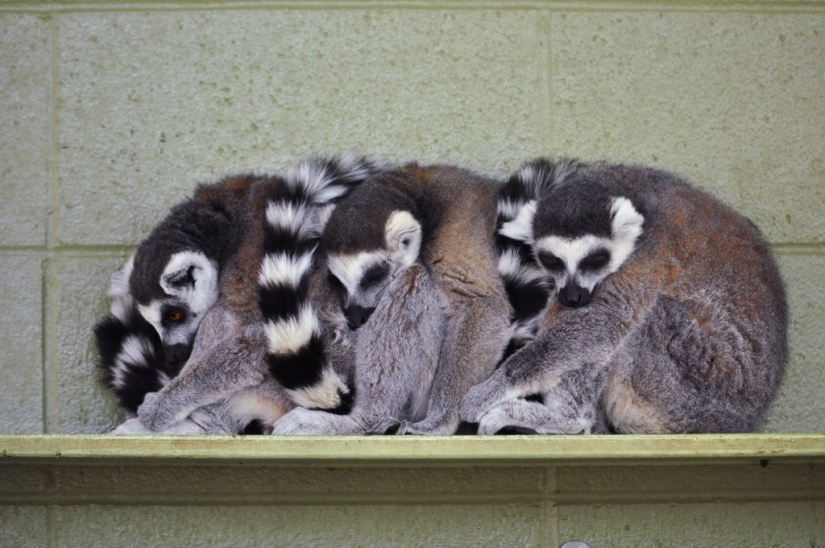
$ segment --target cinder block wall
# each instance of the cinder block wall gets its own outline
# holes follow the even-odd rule
[[[112,400],[96,383],[90,327],[107,309],[105,290],[109,276],[172,203],[191,192],[195,183],[246,170],[282,170],[303,156],[349,150],[401,160],[452,162],[503,178],[527,158],[542,154],[641,162],[682,173],[754,219],[772,242],[786,280],[791,306],[791,361],[782,391],[765,427],[767,431],[825,431],[825,218],[825,0],[591,1],[419,0],[132,2],[4,0],[0,12],[0,432],[101,433],[122,419]],[[815,546],[825,538],[821,467],[676,469],[340,470],[127,467],[5,468],[0,471],[0,544],[12,546],[307,545],[470,545],[557,546],[566,540],[588,540],[592,546]],[[50,497],[57,487],[78,494],[65,500]],[[123,493],[113,501],[99,495],[111,488]],[[740,489],[744,485],[763,490],[756,499]]]
[[[822,431],[825,427],[825,282],[825,2],[729,1],[461,1],[218,1],[153,3],[26,1],[0,2],[0,432],[93,433],[107,431],[121,419],[112,399],[96,383],[90,327],[105,311],[107,277],[173,203],[192,191],[195,183],[246,170],[282,170],[303,156],[347,150],[394,159],[457,163],[502,178],[533,156],[545,154],[642,162],[680,172],[754,219],[773,244],[785,277],[792,309],[790,364],[782,391],[765,427],[766,431]]]

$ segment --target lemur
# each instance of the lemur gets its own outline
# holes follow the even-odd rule
[[[499,193],[497,209],[498,213],[495,236],[498,255],[498,271],[504,283],[508,298],[513,308],[513,316],[511,322],[511,337],[503,358],[507,358],[535,337],[541,313],[545,307],[553,287],[553,280],[547,278],[529,244],[523,241],[509,237],[501,231],[504,225],[515,220],[520,212],[529,202],[537,199],[539,194],[544,191],[543,185],[571,169],[570,162],[561,162],[553,164],[548,162],[536,162],[525,166],[513,175],[502,187]]]
[[[299,407],[289,412],[274,425],[273,435],[381,434],[399,427],[402,420],[420,421],[425,418],[445,332],[445,324],[438,292],[428,267],[421,259],[422,242],[427,244],[437,208],[424,208],[410,196],[400,196],[385,183],[398,175],[388,172],[362,184],[332,214],[323,237],[320,272],[331,292],[320,304],[325,307],[317,313],[308,299],[302,307],[283,306],[284,299],[275,299],[282,314],[271,320],[271,348],[296,346],[295,359],[307,372],[323,366],[329,357],[320,337],[312,351],[310,323],[319,324],[320,318],[336,331],[339,338],[347,338],[354,356],[354,370],[342,401],[353,402],[348,412],[324,411]],[[380,247],[355,257],[329,253],[340,248],[342,243],[358,246],[367,226],[381,229]],[[292,286],[296,283],[279,284],[275,275],[268,278],[268,292],[262,291],[262,303],[269,302],[280,285]],[[279,369],[286,365],[282,355],[270,361],[272,374],[280,379]],[[291,308],[301,313],[294,319],[282,312]],[[304,330],[286,329],[287,325],[308,325]],[[358,204],[358,212],[347,205]],[[319,377],[315,383],[324,384]]]
[[[462,419],[479,423],[479,434],[492,434],[510,429],[541,434],[607,432],[629,433],[750,432],[759,427],[777,391],[787,358],[787,306],[781,276],[767,244],[754,224],[725,205],[672,174],[651,168],[625,165],[552,163],[540,160],[526,165],[521,174],[536,193],[500,231],[502,235],[529,245],[547,280],[556,286],[541,315],[537,337],[511,356],[491,377],[470,390],[460,403]]]
[[[250,175],[229,178],[212,185],[201,185],[191,199],[175,207],[136,250],[128,277],[129,298],[134,299],[139,315],[153,326],[159,337],[170,369],[182,371],[156,393],[147,393],[137,412],[142,425],[153,431],[162,431],[182,421],[195,410],[223,400],[231,417],[270,425],[287,410],[295,405],[288,392],[266,373],[266,339],[259,309],[257,280],[261,266],[267,216],[272,214],[268,197],[282,194],[285,188],[300,189],[294,196],[293,210],[306,213],[305,230],[317,232],[328,214],[329,204],[359,184],[381,165],[349,156],[340,156],[325,160],[305,161],[289,172],[285,178]],[[123,377],[129,366],[109,360],[117,365],[110,378]]]
[[[329,282],[339,295],[336,307],[344,312],[348,329],[356,330],[355,417],[335,419],[328,413],[294,409],[275,425],[274,433],[326,433],[379,430],[391,425],[398,434],[423,434],[442,435],[454,433],[459,424],[458,405],[464,392],[491,373],[506,348],[511,308],[496,268],[495,228],[496,198],[500,184],[458,168],[446,166],[421,167],[413,163],[400,169],[379,174],[341,200],[329,219],[322,242]],[[394,356],[385,349],[388,344],[396,345],[400,354]]]
[[[147,393],[160,391],[179,371],[179,367],[167,361],[158,333],[139,313],[135,302],[129,293],[128,281],[132,266],[131,258],[122,269],[113,274],[108,294],[112,299],[111,314],[96,325],[94,333],[100,356],[100,367],[104,384],[114,392],[127,417],[127,421],[111,432],[115,434],[153,433],[136,418],[137,410]],[[195,411],[186,419],[159,432],[166,434],[263,434],[263,426],[257,419],[247,423],[244,418],[231,415],[229,406],[216,403]],[[196,342],[196,347],[202,346]]]

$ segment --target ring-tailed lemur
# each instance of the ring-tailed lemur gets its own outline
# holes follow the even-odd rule
[[[537,337],[509,358],[490,378],[471,389],[461,402],[462,419],[479,423],[480,435],[513,428],[542,433],[577,433],[606,429],[623,433],[745,432],[757,429],[777,391],[787,357],[787,308],[781,276],[765,241],[751,221],[670,173],[644,167],[600,164],[547,171],[541,162],[528,164],[523,173],[540,192],[536,200],[528,201],[500,233],[529,245],[545,273],[556,285],[552,299],[542,313]]]
[[[136,419],[137,410],[147,394],[158,391],[180,372],[178,366],[167,361],[158,333],[140,314],[129,292],[128,282],[132,267],[131,257],[122,269],[113,274],[108,294],[112,299],[110,314],[96,325],[94,333],[100,357],[100,365],[103,383],[114,392],[122,408],[126,411],[127,421],[111,432],[117,434],[153,433]],[[228,406],[217,403],[195,411],[186,419],[160,432],[167,434],[212,434],[263,433],[263,425],[257,420],[247,423],[238,423],[242,418],[233,416],[227,412]]]
[[[290,171],[286,177],[243,176],[226,179],[214,185],[200,186],[193,199],[176,207],[139,247],[135,254],[129,282],[130,295],[137,303],[141,315],[155,327],[171,365],[178,367],[186,360],[187,366],[157,394],[149,393],[138,410],[141,423],[153,431],[162,431],[180,422],[195,410],[208,410],[213,402],[224,402],[224,409],[233,420],[258,420],[268,426],[295,404],[285,389],[266,373],[266,338],[258,306],[258,276],[261,266],[269,195],[278,195],[285,186],[305,188],[297,207],[308,207],[310,215],[323,220],[325,207],[381,167],[377,164],[347,156],[338,156],[328,160],[308,160]]]
[[[421,205],[411,197],[389,192],[385,181],[396,175],[387,173],[360,186],[333,212],[321,245],[327,255],[323,269],[328,287],[333,291],[322,304],[326,307],[321,316],[340,336],[349,339],[355,362],[347,394],[354,403],[348,412],[323,411],[304,406],[290,411],[274,425],[273,434],[286,435],[379,434],[400,425],[401,420],[421,421],[425,417],[446,327],[439,294],[428,268],[421,258],[421,244],[429,239],[432,222],[418,221],[436,210],[419,211]],[[312,305],[307,299],[301,306],[279,306],[278,310],[300,310],[299,317],[282,315],[271,323],[271,348],[294,346],[295,355],[315,360],[318,364],[312,371],[329,364],[321,338],[308,326],[319,323]],[[334,253],[343,241],[356,246],[364,227],[382,224],[381,246],[353,257]],[[346,205],[350,201],[360,204],[358,210],[371,212],[365,219]],[[288,356],[281,355],[271,360],[273,375]],[[273,287],[299,284],[287,278],[279,285],[272,277],[268,280]],[[307,325],[299,337],[289,325]],[[315,382],[318,387],[325,383],[318,377]],[[310,340],[314,335],[317,340],[314,349]],[[264,304],[270,295],[262,294]]]
[[[507,345],[511,309],[496,269],[495,231],[496,199],[500,184],[458,168],[446,166],[422,167],[412,164],[395,171],[381,173],[342,200],[332,213],[322,240],[331,285],[338,287],[338,310],[343,310],[349,327],[356,330],[356,403],[358,427],[371,429],[375,419],[398,424],[397,434],[452,434],[459,424],[458,404],[465,391],[491,373]],[[323,427],[333,425],[330,433],[346,431],[346,422],[319,413],[314,419],[311,411],[293,410],[275,425],[275,432],[320,433]],[[396,357],[383,345],[402,340]],[[414,304],[404,310],[405,296],[410,296]],[[374,397],[400,401],[366,401]],[[437,352],[438,358],[434,373],[432,363]]]
[[[575,167],[576,162],[559,162],[555,163],[539,160],[525,166],[511,177],[501,189],[498,200],[498,214],[496,228],[496,244],[498,252],[498,269],[514,312],[511,327],[512,335],[503,359],[507,358],[534,338],[537,331],[540,315],[546,304],[553,287],[553,280],[547,278],[529,244],[521,240],[510,237],[502,230],[504,225],[515,220],[522,209],[541,195],[549,182],[564,176],[567,172]]]

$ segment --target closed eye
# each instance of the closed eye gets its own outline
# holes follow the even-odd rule
[[[333,291],[341,295],[346,295],[346,289],[343,283],[333,274],[329,273],[327,277],[328,282]]]
[[[606,266],[610,261],[610,253],[606,250],[599,250],[593,253],[592,253],[580,261],[579,265],[579,269],[584,270],[599,270]]]
[[[379,282],[387,276],[389,272],[389,266],[386,264],[381,264],[370,267],[364,274],[360,283],[361,287],[366,288]]]
[[[559,258],[551,253],[544,251],[538,253],[538,258],[543,267],[549,271],[561,271],[565,269],[565,265],[563,261]]]

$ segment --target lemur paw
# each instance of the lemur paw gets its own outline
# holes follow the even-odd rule
[[[324,435],[333,434],[327,425],[327,421],[323,420],[322,411],[310,410],[298,407],[292,410],[276,421],[273,427],[272,435]]]
[[[456,428],[451,424],[447,423],[438,425],[429,423],[425,420],[420,422],[414,423],[405,420],[400,423],[396,435],[425,435],[436,436],[449,435],[453,434]]]
[[[163,406],[164,398],[159,397],[159,393],[155,392],[146,395],[142,404],[138,409],[137,413],[141,423],[154,432],[158,433],[178,422],[171,412]]]
[[[152,434],[152,431],[144,426],[138,418],[131,418],[118,426],[109,433],[117,436],[118,435]]]
[[[494,375],[485,381],[471,388],[462,399],[460,405],[460,414],[461,420],[471,423],[480,423],[481,417],[506,399],[503,389],[501,390]]]
[[[479,420],[478,435],[494,435],[504,430],[511,430],[519,434],[519,428],[523,428],[505,409],[500,406],[496,406],[483,415]]]
[[[502,430],[516,426],[516,421],[505,410],[500,407],[494,407],[481,416],[478,422],[478,436],[491,436]]]
[[[367,428],[365,435],[383,435],[396,434],[398,429],[400,428],[403,421],[391,417],[387,417],[376,422]]]

